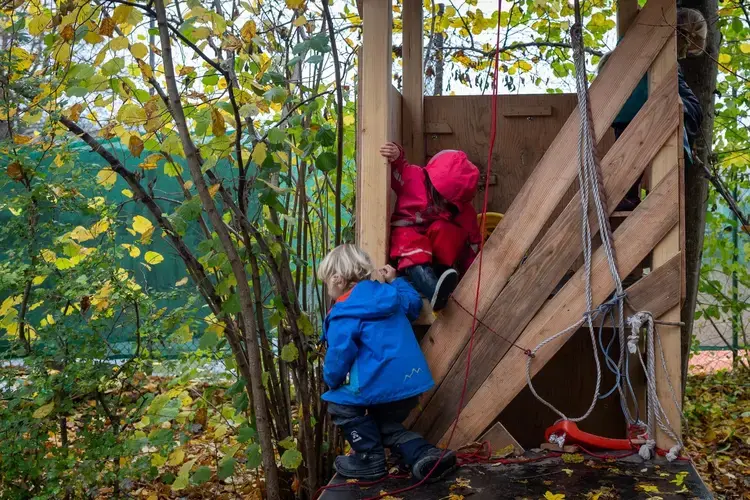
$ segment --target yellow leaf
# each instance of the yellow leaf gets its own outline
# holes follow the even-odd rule
[[[718,62],[721,64],[726,64],[730,63],[732,59],[730,55],[728,54],[723,53],[719,55]]]
[[[211,35],[211,31],[209,28],[205,27],[198,27],[200,28],[195,28],[193,31],[193,37],[197,40],[201,40],[206,39]]]
[[[151,221],[144,217],[139,215],[135,215],[133,219],[132,227],[137,233],[144,234],[153,228]]]
[[[82,242],[90,240],[94,238],[94,236],[91,231],[81,226],[77,226],[74,230],[69,233],[69,236],[73,239],[79,242]]]
[[[156,228],[152,227],[151,228],[144,233],[143,233],[141,239],[140,237],[140,242],[143,244],[147,245],[151,243],[151,239]]]
[[[152,494],[146,499],[149,500],[159,500],[158,495],[156,494]]]
[[[178,287],[183,286],[188,283],[189,280],[188,277],[186,277],[182,279],[175,283],[175,286]]]
[[[574,471],[566,468],[561,470],[566,473],[569,477],[572,476],[572,475]]]
[[[84,40],[88,43],[92,45],[98,44],[99,43],[103,41],[103,37],[101,35],[94,31],[88,31],[84,37]]]
[[[100,235],[109,229],[110,225],[109,221],[102,219],[93,225],[90,230],[95,237]]]
[[[44,31],[51,20],[51,16],[46,13],[41,13],[30,20],[28,24],[28,30],[30,35],[35,36],[40,35]]]
[[[122,24],[126,22],[130,16],[133,10],[133,7],[129,5],[123,5],[121,4],[116,7],[111,17],[116,24]]]
[[[168,464],[171,466],[176,466],[180,465],[184,462],[185,456],[185,451],[181,448],[177,448],[170,454]]]
[[[41,251],[41,253],[42,257],[45,262],[49,263],[53,263],[56,259],[57,258],[55,253],[47,249],[45,249]]]
[[[345,115],[343,119],[343,122],[345,126],[350,126],[354,124],[355,123],[355,119],[354,115]]]
[[[32,283],[35,287],[36,286],[40,285],[46,280],[47,276],[37,276],[33,279]]]
[[[97,183],[102,186],[107,190],[110,190],[114,185],[117,179],[117,175],[112,169],[107,167],[99,171],[97,175]]]
[[[149,54],[148,48],[145,44],[141,43],[135,43],[130,47],[130,51],[133,56],[138,59],[143,59]]]
[[[22,295],[12,296],[5,299],[0,306],[0,316],[5,316],[7,313],[13,306],[18,305],[22,302]]]
[[[140,157],[141,153],[142,153],[144,148],[144,144],[142,140],[139,136],[135,135],[131,135],[129,140],[128,147],[129,150],[134,157]]]
[[[544,495],[544,499],[547,500],[564,500],[566,495],[562,494],[555,494],[549,491],[546,491]]]
[[[129,44],[129,40],[125,37],[121,36],[111,40],[109,45],[112,50],[117,51],[126,49]]]
[[[153,77],[153,72],[151,67],[142,60],[141,59],[137,59],[138,65],[141,72],[143,76],[147,81]],[[156,129],[155,125],[152,129]]]
[[[518,61],[519,68],[525,71],[531,71],[532,69],[532,65],[528,62],[523,60],[519,60],[521,61]]]
[[[266,158],[267,154],[267,147],[265,143],[259,142],[254,148],[252,154],[252,160],[258,165],[262,164]]]
[[[208,191],[212,198],[213,197],[214,197],[219,190],[220,190],[221,184],[219,183],[211,185],[208,189]]]
[[[305,0],[286,0],[286,6],[291,9],[302,9],[305,4]]]
[[[132,198],[133,194],[129,189],[124,189],[120,192],[125,196],[131,198]]]
[[[149,251],[145,253],[144,259],[148,264],[155,265],[161,263],[164,259],[162,255],[156,252],[152,251]]]
[[[224,118],[219,110],[213,107],[211,111],[212,123],[213,135],[217,137],[225,135],[226,131],[226,127]]]
[[[649,493],[659,493],[659,490],[657,486],[649,484],[643,483],[642,484],[638,484],[637,487],[643,491]]]
[[[141,252],[139,247],[135,246],[135,245],[123,243],[121,246],[127,250],[128,250],[130,256],[135,258],[139,256]]]
[[[305,25],[307,22],[307,20],[304,15],[299,15],[295,20],[293,24],[295,25],[293,26],[299,27]]]
[[[246,42],[250,42],[256,35],[257,31],[256,23],[252,20],[248,20],[243,26],[240,31],[241,36]]]
[[[158,165],[158,161],[163,160],[163,156],[160,154],[156,153],[150,155],[146,157],[144,161],[139,165],[141,169],[147,170],[156,169]]]
[[[54,55],[55,61],[61,64],[65,65],[70,61],[71,47],[70,43],[62,43],[55,51]]]
[[[214,437],[217,439],[221,439],[227,434],[228,430],[227,426],[223,424],[219,424],[221,425],[217,426],[214,432]]]
[[[17,144],[22,145],[26,144],[32,141],[33,137],[18,134],[14,134],[13,138],[13,142]]]
[[[158,453],[154,453],[151,457],[151,465],[155,467],[159,467],[165,464],[167,460],[167,459]]]
[[[50,414],[54,408],[54,402],[51,402],[36,409],[32,416],[32,417],[36,419],[40,419],[44,418]]]
[[[740,50],[743,54],[747,54],[750,53],[750,43],[742,43],[740,46]]]

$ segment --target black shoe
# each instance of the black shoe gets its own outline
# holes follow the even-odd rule
[[[456,465],[456,456],[454,452],[450,450],[442,450],[438,448],[432,447],[421,456],[412,467],[412,474],[415,480],[422,481],[432,471],[433,471],[428,480],[438,480],[453,469]]]
[[[458,285],[459,279],[457,271],[453,269],[449,269],[442,273],[438,280],[430,302],[433,311],[439,311],[445,307],[450,296]]]
[[[386,461],[384,452],[381,447],[380,450],[367,453],[361,453],[357,452],[351,455],[343,456],[337,456],[334,462],[334,467],[337,473],[343,477],[351,479],[358,479],[364,481],[372,481],[380,479],[387,475]]]
[[[406,268],[404,271],[408,279],[417,291],[423,296],[429,299],[434,295],[438,281],[438,279],[432,267],[428,265],[416,265]]]

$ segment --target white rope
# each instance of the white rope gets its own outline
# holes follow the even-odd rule
[[[650,438],[638,453],[645,458],[649,458],[655,446],[654,438],[657,426],[676,443],[665,456],[670,461],[676,460],[683,445],[679,436],[672,426],[658,396],[655,373],[656,343],[658,342],[663,371],[667,374],[667,368],[662,346],[655,328],[653,315],[649,312],[643,311],[632,316],[628,321],[632,329],[632,336],[638,337],[639,333],[645,328],[646,336],[646,349],[647,359],[645,363],[640,351],[636,350],[638,357],[646,375],[647,383],[647,425]],[[681,414],[681,408],[677,401],[676,393],[669,377],[667,377],[674,405]]]
[[[676,443],[665,456],[669,461],[676,459],[684,445],[672,427],[658,397],[655,379],[655,345],[658,341],[663,370],[668,373],[660,338],[655,330],[653,316],[648,312],[640,312],[627,320],[631,330],[630,336],[626,334],[624,307],[625,294],[618,270],[614,244],[597,156],[594,132],[591,128],[592,118],[588,92],[579,0],[574,0],[575,23],[571,30],[571,37],[576,74],[576,84],[580,124],[578,142],[578,177],[581,201],[581,241],[583,250],[586,311],[581,319],[574,324],[541,342],[531,353],[527,360],[527,384],[535,397],[564,420],[580,422],[591,414],[599,397],[602,376],[598,349],[592,320],[600,313],[606,313],[610,307],[617,307],[617,322],[613,326],[619,338],[620,346],[618,388],[622,410],[629,423],[642,426],[641,421],[631,415],[627,402],[629,393],[636,400],[629,378],[627,367],[627,352],[637,355],[647,377],[646,442],[639,448],[639,455],[645,459],[650,459],[656,446],[655,438],[657,426]],[[592,342],[597,378],[592,402],[585,414],[576,418],[568,418],[565,414],[543,398],[536,392],[531,379],[531,364],[537,352],[547,345],[581,327],[585,322],[588,326]],[[591,279],[592,265],[592,232],[589,217],[592,204],[598,224],[603,249],[614,285],[615,295],[613,299],[594,310]],[[645,325],[646,333],[646,349],[647,359],[645,363],[638,347],[640,333]],[[567,436],[552,434],[549,441],[562,447]],[[673,401],[681,415],[681,409],[671,380],[667,377]]]

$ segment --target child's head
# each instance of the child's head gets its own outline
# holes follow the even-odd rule
[[[357,283],[370,278],[374,268],[371,258],[368,254],[353,244],[343,244],[335,248],[321,261],[318,271],[318,277],[325,283],[330,298],[337,299]]]
[[[688,8],[677,8],[677,41],[678,59],[682,59],[688,56],[695,56],[699,55],[705,50],[707,35],[707,24],[705,19],[701,13],[697,10]]]
[[[433,156],[425,166],[427,185],[431,192],[433,202],[437,205],[441,205],[445,208],[453,207],[458,208],[471,201],[476,193],[479,177],[479,169],[471,163],[464,152],[453,150],[442,150]]]

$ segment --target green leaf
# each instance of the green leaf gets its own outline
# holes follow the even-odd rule
[[[204,466],[200,466],[192,476],[191,480],[193,484],[198,485],[204,484],[210,480],[212,474],[210,468]]]
[[[252,469],[257,468],[262,464],[262,459],[260,445],[255,442],[248,447],[247,451],[248,459],[246,465],[247,468]]]
[[[283,467],[290,470],[296,470],[302,463],[303,458],[301,452],[295,449],[287,449],[283,454],[281,458],[281,462]]]
[[[282,104],[285,102],[287,95],[285,89],[281,87],[273,87],[264,93],[264,98],[270,101],[278,104]]]
[[[256,437],[257,435],[256,429],[255,429],[246,423],[239,428],[237,440],[241,443],[245,443]]]
[[[330,52],[329,39],[328,35],[324,33],[320,33],[310,38],[309,42],[310,48],[318,52],[325,53]]]
[[[323,58],[324,57],[319,54],[315,54],[308,58],[306,62],[310,64],[319,64],[323,62]]]
[[[315,162],[316,168],[324,172],[328,172],[334,170],[336,167],[336,154],[327,151],[322,153],[316,158]]]
[[[208,74],[202,78],[202,83],[205,85],[214,86],[218,84],[219,82],[219,75],[217,74]]]
[[[299,355],[298,349],[294,344],[290,342],[283,347],[281,353],[281,359],[286,362],[292,362],[298,359]]]
[[[230,477],[234,474],[236,462],[236,459],[230,456],[227,456],[219,462],[219,466],[217,471],[219,479],[222,480],[226,479]]]
[[[215,347],[219,340],[218,336],[216,332],[210,331],[206,331],[200,339],[199,344],[199,348],[205,350],[210,350]]]
[[[172,484],[172,490],[175,491],[179,491],[185,488],[189,485],[189,480],[188,476],[178,476],[174,481]]]
[[[279,144],[283,142],[286,138],[286,133],[282,130],[274,126],[268,133],[268,141],[272,144]]]
[[[106,76],[112,76],[116,75],[125,68],[125,62],[123,58],[119,57],[111,59],[102,65],[102,73]]]
[[[335,144],[336,138],[335,131],[330,127],[326,125],[319,129],[316,135],[316,140],[324,147],[331,147]]]
[[[292,449],[296,449],[296,445],[293,437],[289,436],[283,440],[278,443],[281,447],[287,450]]]
[[[73,97],[83,97],[89,93],[88,89],[84,87],[71,87],[66,90],[67,95]]]

